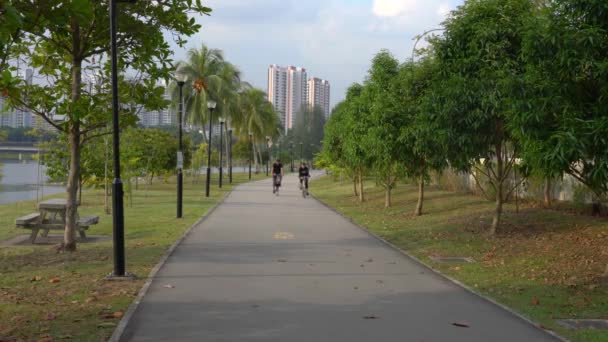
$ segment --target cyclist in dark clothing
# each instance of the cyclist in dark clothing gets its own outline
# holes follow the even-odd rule
[[[300,189],[302,189],[303,182],[304,184],[305,188],[308,192],[308,178],[310,178],[310,175],[309,170],[306,164],[307,163],[302,163],[299,169]]]
[[[278,193],[278,190],[281,185],[282,178],[283,174],[283,166],[280,160],[278,159],[273,163],[272,167],[273,187],[273,193]]]

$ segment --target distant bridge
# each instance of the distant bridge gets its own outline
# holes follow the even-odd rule
[[[33,153],[38,153],[39,149],[33,142],[0,142],[0,152],[12,152]]]

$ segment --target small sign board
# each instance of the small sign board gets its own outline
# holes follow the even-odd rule
[[[183,167],[183,153],[180,151],[178,151],[177,154],[177,169],[182,169]]]

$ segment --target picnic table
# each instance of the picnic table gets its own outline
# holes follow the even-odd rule
[[[42,231],[42,236],[46,237],[50,230],[65,230],[67,201],[64,199],[50,199],[38,203],[38,212],[29,214],[16,219],[16,226],[22,228],[31,229],[30,242],[34,244],[39,232]],[[86,238],[85,232],[90,226],[99,223],[99,216],[92,215],[81,218],[77,217],[77,229],[81,238]]]

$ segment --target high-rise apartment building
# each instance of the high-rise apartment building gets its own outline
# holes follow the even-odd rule
[[[6,101],[1,94],[0,96],[0,127],[10,127],[15,128],[28,127],[32,127],[33,123],[33,116],[30,112],[22,110],[18,110],[8,109]],[[25,73],[24,79],[28,85],[31,85],[33,81],[33,69],[27,69]],[[18,77],[22,77],[22,75],[18,73]]]
[[[307,103],[312,107],[317,106],[323,109],[325,116],[326,121],[329,117],[330,113],[330,85],[329,81],[314,77],[308,81],[308,96]]]
[[[286,132],[293,127],[297,113],[303,105],[307,103],[307,74],[306,69],[293,66],[283,67],[273,64],[268,68],[268,101],[272,103],[275,109],[279,114],[282,125]]]

